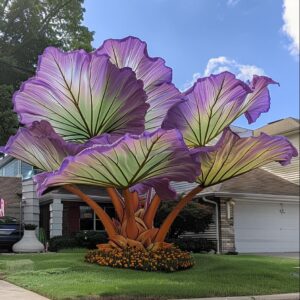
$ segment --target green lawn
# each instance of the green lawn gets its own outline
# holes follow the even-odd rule
[[[1,278],[46,296],[52,299],[73,299],[77,297],[90,295],[111,296],[115,295],[140,296],[149,296],[167,298],[172,298],[247,295],[297,292],[299,288],[298,261],[293,259],[256,256],[235,256],[194,254],[196,263],[195,267],[189,270],[175,273],[152,273],[121,269],[115,269],[84,263],[83,259],[84,253],[73,252],[71,253],[57,253],[26,255],[0,255],[0,270]]]

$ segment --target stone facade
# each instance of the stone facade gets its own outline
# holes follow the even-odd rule
[[[220,214],[220,252],[223,253],[231,252],[235,251],[235,242],[234,229],[233,206],[229,203],[230,199],[226,198],[220,198],[219,206]]]
[[[55,236],[59,236],[62,235],[63,221],[63,205],[61,201],[61,199],[53,199],[53,200],[49,207],[50,213],[50,238]]]

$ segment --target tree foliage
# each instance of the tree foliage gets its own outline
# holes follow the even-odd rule
[[[191,202],[183,209],[175,220],[170,229],[168,237],[171,238],[176,238],[185,232],[192,232],[197,233],[204,232],[212,221],[213,210],[210,206],[196,202]],[[157,213],[155,220],[155,226],[159,227],[168,215],[173,209],[177,203],[177,201],[164,201],[161,205]]]
[[[37,58],[47,46],[55,46],[65,50],[71,50],[80,48],[88,51],[92,50],[91,42],[93,39],[93,32],[90,32],[87,27],[82,25],[84,9],[82,6],[84,0],[0,0],[0,85],[11,85],[16,90],[22,81],[33,75],[37,64]],[[1,121],[5,120],[5,124],[1,123],[1,144],[4,144],[10,134],[14,133],[14,127],[17,119],[11,109],[11,105],[7,106],[8,91],[6,87],[1,86]]]
[[[12,101],[11,101],[13,90],[13,86],[11,85],[0,85],[0,145],[4,145],[10,136],[11,135],[15,134],[16,131],[18,126],[18,120],[16,115],[12,110]]]
[[[0,26],[0,63],[2,71],[0,75],[0,83],[16,84],[33,74],[37,58],[47,46],[52,45],[68,50],[82,48],[89,51],[92,49],[91,44],[93,37],[93,33],[89,31],[87,27],[80,24],[83,19],[84,8],[82,6],[83,0],[0,0],[0,13],[1,17]]]

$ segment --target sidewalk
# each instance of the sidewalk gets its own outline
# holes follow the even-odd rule
[[[2,280],[0,280],[0,299],[3,300],[49,300],[49,299],[32,292],[22,288],[15,285]]]
[[[288,294],[283,294],[269,295],[249,296],[229,297],[222,297],[204,298],[184,299],[180,299],[182,300],[298,300],[300,299],[299,295],[300,297],[299,293],[290,293]],[[180,300],[179,299],[175,299],[178,300]]]

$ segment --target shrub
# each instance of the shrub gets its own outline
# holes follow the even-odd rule
[[[76,237],[60,236],[56,236],[52,238],[51,238],[49,242],[49,251],[53,251],[56,252],[61,249],[67,248],[71,248],[78,247],[78,244],[76,239],[74,238]]]
[[[213,210],[210,206],[198,203],[199,202],[190,202],[180,213],[172,225],[170,231],[168,235],[169,238],[176,238],[185,232],[192,232],[196,233],[203,232],[207,229],[210,223],[212,222]],[[177,203],[177,201],[168,201],[162,203],[157,213],[155,220],[155,227],[160,227],[161,224]]]
[[[187,251],[191,251],[195,253],[204,252],[208,252],[212,250],[217,250],[216,243],[212,241],[202,238],[180,237],[182,238],[172,239],[168,239],[167,242],[173,243],[177,246],[182,250]]]
[[[37,225],[33,224],[25,224],[24,226],[25,230],[35,230],[37,227]]]
[[[39,228],[38,238],[41,243],[45,246],[47,242],[46,232],[45,232],[44,228]]]
[[[106,233],[102,232],[92,231],[82,231],[84,232],[79,232],[74,236],[57,236],[50,239],[49,244],[49,251],[58,251],[62,249],[73,248],[82,248],[95,249],[98,247],[95,245],[102,243],[106,243],[108,242]]]
[[[116,248],[110,251],[96,250],[92,250],[87,253],[85,257],[85,261],[91,263],[96,263],[102,266],[108,266],[116,268],[123,268],[148,271],[156,271],[173,272],[190,268],[195,264],[189,252],[183,251],[176,247],[173,246],[169,248],[165,248],[153,251],[138,249],[134,247],[130,247],[123,249]]]
[[[75,238],[77,242],[79,247],[82,247],[90,249],[94,249],[98,248],[95,246],[98,244],[106,243],[108,242],[107,235],[105,232],[89,231],[84,231],[82,232],[78,232],[75,236]]]

